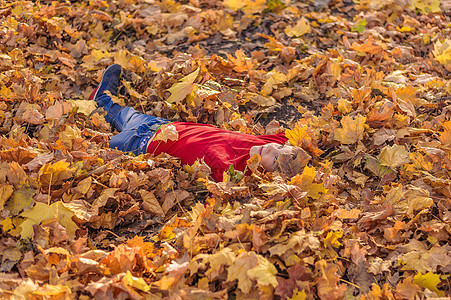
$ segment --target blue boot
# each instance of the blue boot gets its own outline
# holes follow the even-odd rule
[[[122,71],[122,67],[117,64],[113,64],[107,68],[104,72],[100,83],[96,89],[90,94],[89,100],[95,100],[98,104],[98,105],[103,107],[108,103],[102,103],[102,101],[99,101],[99,97],[104,94],[105,91],[109,91],[113,95],[117,95],[119,84],[120,86],[120,79]]]

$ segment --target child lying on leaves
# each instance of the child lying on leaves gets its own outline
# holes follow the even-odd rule
[[[152,153],[156,155],[164,152],[173,156],[180,158],[182,163],[192,165],[196,160],[201,159],[211,168],[212,176],[215,181],[223,181],[223,172],[228,170],[231,165],[237,170],[244,172],[247,160],[254,155],[261,156],[260,164],[267,171],[279,171],[291,177],[300,172],[311,158],[302,148],[286,145],[287,139],[283,133],[268,135],[252,135],[220,129],[211,125],[186,122],[172,122],[166,119],[143,114],[130,107],[124,107],[113,102],[110,96],[104,92],[108,91],[113,95],[117,95],[122,69],[120,65],[113,64],[104,71],[100,84],[93,92],[88,99],[96,101],[98,106],[103,108],[107,113],[105,119],[120,132],[111,138],[109,147],[118,149],[125,152],[132,152],[137,155],[145,153]],[[176,140],[168,140],[164,142],[155,138],[165,126],[174,126],[179,136]]]

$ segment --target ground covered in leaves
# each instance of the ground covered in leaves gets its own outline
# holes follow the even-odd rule
[[[190,0],[40,1],[0,1],[0,158],[0,272],[0,294],[2,298],[65,299],[75,298],[162,299],[317,299],[418,299],[450,296],[451,247],[449,243],[451,230],[451,48],[450,1],[427,0],[316,0],[312,1],[246,0]],[[292,144],[303,147],[313,158],[302,173],[290,178],[257,169],[254,161],[248,162],[253,174],[245,176],[231,170],[219,184],[209,179],[202,162],[183,167],[175,157],[143,155],[137,157],[107,148],[113,131],[88,96],[100,80],[102,71],[112,63],[120,63],[126,70],[120,95],[113,100],[135,106],[138,110],[174,120],[208,123],[231,130],[257,134],[285,131]]]

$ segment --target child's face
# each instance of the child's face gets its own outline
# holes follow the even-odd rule
[[[259,155],[262,157],[261,161],[261,165],[268,171],[275,171],[277,168],[277,160],[280,154],[285,153],[291,153],[292,149],[292,146],[286,145],[282,145],[275,143],[264,144],[266,145],[257,146],[253,146],[250,150],[250,158],[255,154]]]

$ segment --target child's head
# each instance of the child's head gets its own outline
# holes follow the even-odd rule
[[[251,158],[254,154],[259,154],[262,158],[260,164],[268,171],[279,171],[291,177],[300,172],[302,172],[302,170],[311,158],[303,149],[299,147],[295,147],[288,145],[282,145],[275,143],[269,143],[264,145],[258,146],[253,146],[250,150],[250,154]]]
[[[277,160],[277,171],[282,173],[291,178],[297,174],[302,173],[303,169],[307,165],[311,158],[311,157],[303,148],[297,147],[289,146],[291,151],[288,153],[284,153],[280,154]]]

